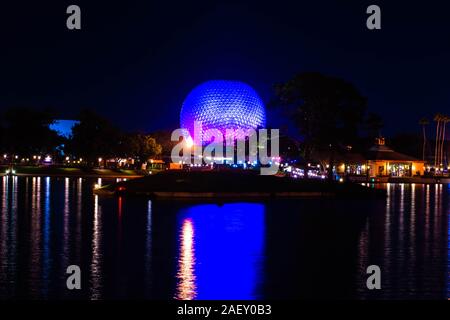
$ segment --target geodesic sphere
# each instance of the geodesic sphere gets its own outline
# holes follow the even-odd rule
[[[201,121],[203,131],[210,129],[219,129],[224,136],[227,129],[242,129],[244,130],[265,127],[266,117],[264,104],[254,89],[248,85],[240,81],[218,80],[211,80],[203,83],[194,88],[189,94],[183,103],[180,115],[180,122],[181,128],[187,128],[192,137],[194,133],[194,121]]]

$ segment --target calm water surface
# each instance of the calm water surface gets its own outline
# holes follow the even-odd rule
[[[448,185],[394,184],[379,186],[388,189],[387,200],[331,199],[276,200],[264,202],[202,202],[150,200],[145,198],[99,197],[92,194],[93,185],[112,181],[92,179],[34,177],[0,177],[0,298],[105,299],[137,298],[156,299],[254,299],[275,298],[446,299],[450,297],[449,230],[448,218],[450,189]],[[374,292],[366,290],[366,267],[372,264],[380,265],[382,272],[382,290]],[[66,267],[79,264],[82,272],[82,291],[66,290]]]

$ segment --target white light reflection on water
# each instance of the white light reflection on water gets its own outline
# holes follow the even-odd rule
[[[150,294],[150,289],[152,285],[152,276],[151,272],[152,264],[152,201],[148,199],[147,208],[147,215],[146,238],[146,243],[145,266],[145,276],[146,278],[145,283],[146,295],[149,296]]]
[[[1,213],[0,248],[0,252],[2,256],[2,259],[0,259],[0,291],[3,294],[7,294],[5,283],[8,282],[7,272],[8,264],[9,264],[8,257],[8,248],[9,244],[7,235],[8,231],[9,216],[8,212],[9,200],[9,176],[3,176],[2,181],[2,208]]]
[[[450,284],[450,268],[448,267],[450,259],[450,234],[448,222],[448,192],[444,192],[442,184],[386,184],[387,196],[384,214],[380,213],[369,217],[369,225],[362,230],[359,240],[358,269],[362,269],[370,263],[380,265],[382,272],[382,290],[378,292],[367,292],[365,285],[365,276],[363,281],[359,280],[359,298],[366,298],[376,297],[385,299],[432,298],[441,297],[444,289],[448,295]],[[382,236],[384,240],[383,250],[379,252],[376,244]],[[447,249],[446,257],[443,254],[443,246],[444,242]],[[378,258],[381,253],[382,259]]]
[[[42,248],[41,225],[41,177],[33,177],[32,182],[31,213],[31,227],[29,240],[31,249],[29,265],[33,267],[30,269],[29,284],[31,295],[37,297],[40,295],[41,279],[42,266],[41,264]]]
[[[448,238],[447,245],[447,299],[450,300],[450,211],[447,215],[447,240]]]
[[[4,295],[10,294],[14,294],[14,289],[9,288],[6,285],[14,281],[17,275],[16,269],[17,259],[17,191],[18,187],[17,182],[17,177],[2,176],[2,192],[0,218],[0,254],[2,258],[0,258],[0,293]]]
[[[98,195],[94,195],[94,217],[92,233],[93,233],[92,242],[92,249],[91,276],[90,284],[91,284],[90,290],[91,294],[90,297],[93,301],[101,298],[101,293],[102,285],[101,281],[102,277],[102,257],[101,252],[102,222],[102,215],[101,208],[98,203]]]
[[[64,182],[64,196],[63,219],[63,241],[62,264],[62,274],[65,274],[66,268],[72,263],[69,263],[69,236],[70,232],[69,228],[70,204],[70,179],[65,177]]]
[[[176,277],[178,279],[177,292],[175,298],[179,300],[194,300],[197,294],[196,289],[197,289],[195,271],[194,231],[194,226],[192,220],[188,218],[183,221],[180,236],[181,243],[180,248],[180,253],[178,271]]]
[[[83,179],[79,177],[76,181],[76,215],[75,238],[75,248],[77,259],[77,261],[80,261],[81,257],[81,252],[82,230],[82,222],[83,194],[82,190],[83,184]]]

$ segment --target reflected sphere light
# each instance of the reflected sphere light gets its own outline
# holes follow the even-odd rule
[[[188,130],[192,138],[194,134],[194,121],[201,121],[203,131],[210,129],[219,129],[224,136],[227,129],[241,129],[246,130],[251,129],[264,128],[266,121],[266,114],[264,104],[254,89],[248,85],[240,81],[218,80],[212,80],[203,83],[194,88],[189,94],[183,103],[180,115],[180,127]]]

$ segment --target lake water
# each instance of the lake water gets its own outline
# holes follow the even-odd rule
[[[133,197],[99,197],[92,194],[94,184],[111,182],[94,179],[41,177],[0,177],[0,298],[75,299],[261,299],[269,298],[444,299],[450,298],[449,235],[449,199],[450,189],[448,185],[394,184],[377,186],[388,190],[387,200],[330,199],[273,200],[264,202],[211,202],[161,200]],[[66,267],[77,264],[81,268],[82,290],[66,290]],[[369,291],[366,287],[366,267],[376,263],[381,269],[381,290]]]

